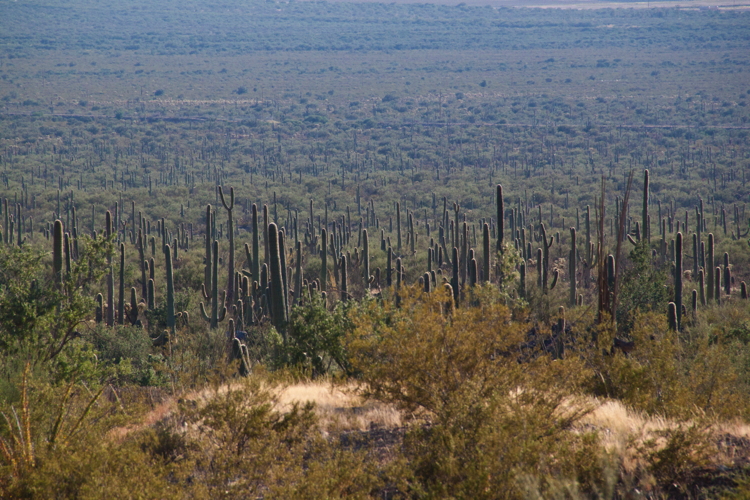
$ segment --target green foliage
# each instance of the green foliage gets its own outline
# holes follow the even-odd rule
[[[94,303],[90,288],[104,273],[104,256],[110,247],[108,243],[101,240],[85,240],[80,244],[81,255],[72,265],[70,273],[65,277],[62,288],[55,286],[55,279],[46,255],[29,246],[20,247],[0,246],[0,356],[6,359],[10,356],[30,360],[34,363],[45,363],[57,357],[73,339],[80,335],[78,331],[83,321],[92,314]]]
[[[632,266],[625,269],[620,278],[620,283],[617,316],[618,325],[621,331],[626,333],[633,329],[637,315],[651,311],[666,312],[666,303],[671,300],[673,294],[667,284],[667,268],[652,261],[650,249],[646,240],[640,240],[630,253],[629,259]]]
[[[321,298],[316,293],[312,299],[301,306],[293,308],[287,330],[287,340],[283,345],[279,345],[273,364],[277,366],[290,366],[298,368],[314,377],[335,372],[347,373],[351,370],[344,346],[344,338],[352,328],[350,314],[360,306],[351,301],[338,303],[332,311],[327,310]]]
[[[118,385],[133,384],[145,386],[156,386],[165,384],[164,370],[165,366],[163,357],[155,352],[151,340],[148,335],[143,329],[129,326],[113,328],[98,325],[87,333],[84,338],[96,351],[98,359],[103,369],[109,368]]]
[[[520,496],[518,477],[532,476],[542,483],[542,491],[547,489],[546,481],[561,477],[576,481],[576,451],[590,442],[567,431],[586,411],[586,405],[576,399],[573,391],[582,382],[585,372],[576,358],[551,364],[546,356],[522,365],[513,353],[523,339],[522,325],[510,323],[510,310],[496,301],[480,301],[478,307],[463,307],[447,312],[443,304],[449,298],[444,290],[422,295],[415,287],[404,291],[399,309],[390,305],[373,303],[354,316],[355,329],[348,342],[354,368],[358,370],[371,395],[392,402],[411,412],[421,412],[431,425],[413,427],[405,438],[406,453],[414,475],[409,485],[415,495],[428,497],[469,496],[476,498],[512,498]]]
[[[618,351],[600,353],[594,349],[588,352],[588,360],[595,373],[592,379],[592,389],[595,394],[619,400],[636,409],[655,415],[663,415],[679,419],[689,419],[700,413],[719,418],[747,418],[750,405],[750,388],[745,355],[731,338],[717,342],[707,328],[694,328],[688,333],[681,334],[667,328],[665,315],[662,311],[637,315],[631,334],[635,347],[627,356]],[[612,332],[605,329],[599,333],[599,346],[612,346]]]

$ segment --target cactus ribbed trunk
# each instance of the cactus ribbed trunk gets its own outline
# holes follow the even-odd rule
[[[120,243],[120,259],[119,280],[118,311],[117,323],[121,325],[124,325],[125,284],[124,283],[125,251],[125,247],[124,243]]]
[[[58,219],[54,221],[53,232],[53,270],[56,283],[61,287],[63,282],[63,224],[61,220]],[[7,214],[7,207],[6,209],[6,216]]]
[[[503,248],[504,240],[503,242],[504,234],[504,216],[505,208],[504,210],[503,187],[499,183],[496,187],[496,203],[497,211],[496,215],[497,219],[497,251],[502,252]]]
[[[402,249],[401,219],[401,215],[400,202],[396,202],[396,223],[397,230],[396,228],[397,234],[397,251],[400,256]]]
[[[114,282],[113,269],[110,265],[109,270],[107,277],[107,301],[106,322],[107,326],[114,326]]]
[[[368,233],[367,229],[362,229],[362,240],[363,280],[363,288],[367,291],[370,287],[370,269],[369,246],[369,240]]]
[[[707,287],[707,298],[709,302],[714,300],[715,291],[714,280],[715,253],[714,242],[714,235],[711,233],[708,234],[708,249],[705,266]]]
[[[284,332],[284,326],[287,322],[283,280],[281,261],[279,250],[279,236],[278,229],[275,223],[270,223],[268,229],[268,244],[270,264],[271,298],[271,311],[273,323],[276,328],[279,332]],[[287,335],[284,333],[285,340]]]
[[[577,273],[577,250],[576,229],[572,227],[570,228],[571,240],[571,248],[569,254],[569,286],[570,284],[569,293],[569,301],[570,307],[574,307],[576,305],[577,295],[576,281]]]
[[[175,333],[175,313],[174,284],[173,271],[172,254],[170,246],[166,245],[164,248],[166,273],[167,296],[166,311],[166,323],[171,333]]]
[[[643,235],[643,239],[650,242],[650,234],[649,203],[649,172],[647,168],[644,172],[644,178],[642,216],[642,222],[641,226]]]
[[[348,280],[347,259],[346,255],[342,255],[341,258],[340,268],[341,278],[340,290],[341,294],[341,301],[347,301],[349,297],[348,294]]]
[[[454,297],[454,301],[458,307],[459,299],[459,256],[457,247],[454,246],[452,250],[452,277],[451,284],[453,291]]]
[[[484,223],[482,230],[483,252],[483,262],[482,281],[489,282],[491,278],[491,264],[490,241],[490,228],[488,223]]]
[[[235,271],[235,259],[234,224],[233,218],[234,196],[234,189],[230,186],[229,203],[227,203],[222,187],[218,187],[220,197],[222,204],[227,212],[228,222],[229,252],[227,270],[227,276],[226,298],[227,304],[233,304],[235,295],[234,279]]]
[[[258,215],[257,204],[252,204],[252,224],[253,228],[252,241],[252,254],[251,271],[253,280],[258,281],[260,280],[260,268],[259,243],[259,238]]]
[[[323,292],[327,291],[328,263],[327,236],[327,229],[324,227],[321,231],[321,268],[320,283],[320,287]]]
[[[678,232],[676,236],[675,253],[674,289],[674,303],[676,307],[677,323],[677,330],[680,330],[681,326],[682,313],[683,293],[683,236],[681,232]]]

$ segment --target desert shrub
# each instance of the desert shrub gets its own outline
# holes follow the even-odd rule
[[[626,355],[619,351],[610,351],[608,347],[612,345],[613,334],[608,328],[600,332],[598,345],[606,349],[591,348],[587,353],[595,374],[592,380],[592,389],[595,394],[617,399],[638,410],[676,418],[690,418],[701,412],[724,418],[746,416],[750,398],[746,376],[747,368],[741,364],[746,358],[735,340],[718,341],[709,333],[715,329],[699,324],[680,333],[667,329],[666,314],[653,312],[636,316],[631,335],[636,347]]]
[[[96,392],[76,383],[56,387],[43,380],[31,380],[28,364],[19,387],[19,400],[0,402],[0,410],[5,417],[0,419],[0,497],[5,498],[94,498],[104,496],[120,497],[123,491],[138,491],[146,497],[171,497],[170,486],[158,464],[148,460],[148,456],[129,445],[120,446],[114,440],[106,438],[107,433],[123,423],[124,414],[115,410],[115,405],[101,396],[104,386]],[[113,470],[127,471],[123,474],[112,474]],[[131,406],[131,417],[135,416],[136,408]]]
[[[598,442],[570,432],[570,428],[589,408],[575,394],[586,373],[577,358],[553,361],[541,352],[520,363],[520,350],[525,338],[525,323],[511,321],[511,312],[498,301],[478,300],[476,306],[451,309],[449,296],[443,289],[428,295],[408,287],[402,294],[399,308],[388,302],[371,304],[354,317],[355,329],[348,341],[353,367],[360,373],[370,395],[396,404],[425,418],[417,422],[406,435],[405,450],[411,476],[408,487],[414,495],[431,497],[516,498],[523,492],[519,477],[535,478],[544,493],[553,479],[565,478],[584,489],[593,490],[599,488],[590,467],[575,457],[601,455]],[[588,446],[588,453],[576,453]]]
[[[352,309],[358,307],[354,302],[339,302],[332,311],[328,311],[324,303],[317,293],[311,300],[302,306],[293,307],[286,333],[286,341],[278,347],[272,363],[276,366],[293,366],[313,376],[319,376],[333,371],[346,372],[349,366],[343,343],[344,336],[351,328],[349,313]]]
[[[667,285],[667,269],[652,262],[650,249],[645,240],[637,244],[629,254],[629,264],[624,271],[620,279],[621,286],[619,292],[617,314],[618,326],[621,332],[628,334],[633,327],[637,314],[652,311],[664,311],[668,302],[672,299],[673,293]]]

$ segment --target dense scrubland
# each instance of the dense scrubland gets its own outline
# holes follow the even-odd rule
[[[750,453],[750,241],[748,124],[750,23],[746,12],[672,9],[560,11],[484,7],[306,2],[131,2],[124,5],[74,0],[0,4],[0,228],[0,495],[4,498],[695,498],[747,496]]]

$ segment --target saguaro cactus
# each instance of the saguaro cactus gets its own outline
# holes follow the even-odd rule
[[[501,253],[503,249],[504,225],[504,207],[503,190],[502,185],[498,184],[496,187],[496,201],[497,215],[496,213],[497,221],[497,251]],[[516,236],[512,235],[513,239]]]
[[[643,195],[642,216],[642,222],[641,227],[644,240],[650,242],[650,229],[649,206],[649,170],[645,168],[644,173]]]
[[[542,247],[542,286],[545,294],[548,288],[548,273],[550,261],[549,256],[549,250],[554,242],[554,237],[547,238],[547,233],[544,223],[540,224],[540,228]]]
[[[258,281],[260,280],[260,269],[259,244],[259,238],[258,215],[257,204],[252,204],[252,225],[253,229],[252,238],[252,254],[251,271],[253,280]]]
[[[727,296],[731,294],[731,271],[729,265],[729,256],[727,252],[725,252],[723,258],[723,274],[724,292]]]
[[[124,325],[125,315],[124,307],[125,303],[125,289],[124,278],[125,256],[125,247],[124,243],[120,243],[120,248],[119,285],[118,306],[118,314],[117,321],[119,325]]]
[[[53,234],[53,268],[55,280],[59,286],[62,286],[63,278],[63,224],[61,220],[58,219],[54,221]],[[7,207],[6,209],[6,215],[7,213]]]
[[[321,232],[321,270],[320,283],[321,291],[327,291],[328,265],[327,235],[327,229],[323,228]]]
[[[221,301],[222,307],[219,313],[218,274],[218,241],[214,240],[212,246],[211,282],[209,283],[210,295],[204,283],[203,291],[204,299],[210,299],[211,313],[210,317],[207,313],[203,302],[200,303],[200,308],[201,314],[204,320],[208,321],[211,329],[217,328],[219,323],[225,319],[227,308],[222,305],[226,302],[223,297]]]
[[[452,250],[452,273],[451,286],[453,291],[455,304],[458,305],[459,301],[459,256],[457,247],[454,246]]]
[[[233,218],[234,196],[234,192],[233,187],[230,187],[229,198],[229,204],[227,202],[221,185],[218,188],[220,197],[222,204],[227,212],[228,220],[229,251],[228,262],[228,274],[226,292],[226,297],[227,303],[232,304],[234,301],[235,292],[234,288],[235,262],[234,226]]]
[[[706,272],[707,296],[709,302],[715,298],[714,295],[715,290],[714,281],[715,254],[714,241],[714,235],[711,233],[708,234],[708,254],[706,258],[705,268]]]
[[[490,247],[490,231],[489,224],[485,222],[482,229],[483,255],[483,262],[482,281],[486,282],[490,281],[491,260]]]
[[[172,253],[169,245],[165,245],[164,249],[166,273],[167,296],[166,311],[166,323],[171,333],[175,333],[175,311],[174,288]]]
[[[674,289],[674,303],[676,307],[677,322],[676,325],[678,331],[681,327],[683,287],[683,234],[679,231],[676,236],[675,251]]]
[[[569,254],[569,301],[570,307],[574,307],[576,305],[577,293],[576,283],[577,269],[577,259],[576,236],[576,229],[573,227],[570,228],[571,240],[571,248]]]
[[[363,252],[362,250],[363,272],[363,286],[365,290],[370,289],[370,282],[371,278],[370,273],[369,245],[369,240],[368,233],[367,229],[362,229],[362,244]]]
[[[674,302],[669,302],[668,307],[667,313],[668,325],[669,329],[674,331],[678,330],[678,319],[679,309]]]
[[[346,255],[341,255],[341,261],[340,265],[341,281],[340,285],[341,299],[343,301],[347,301],[349,297],[348,292],[348,280],[347,259]]]
[[[274,325],[279,332],[283,332],[287,321],[286,310],[286,294],[282,274],[283,273],[279,251],[279,235],[276,223],[270,223],[268,227],[270,267],[271,295],[272,300],[271,307],[272,320]],[[286,335],[284,332],[284,337],[286,340]]]

